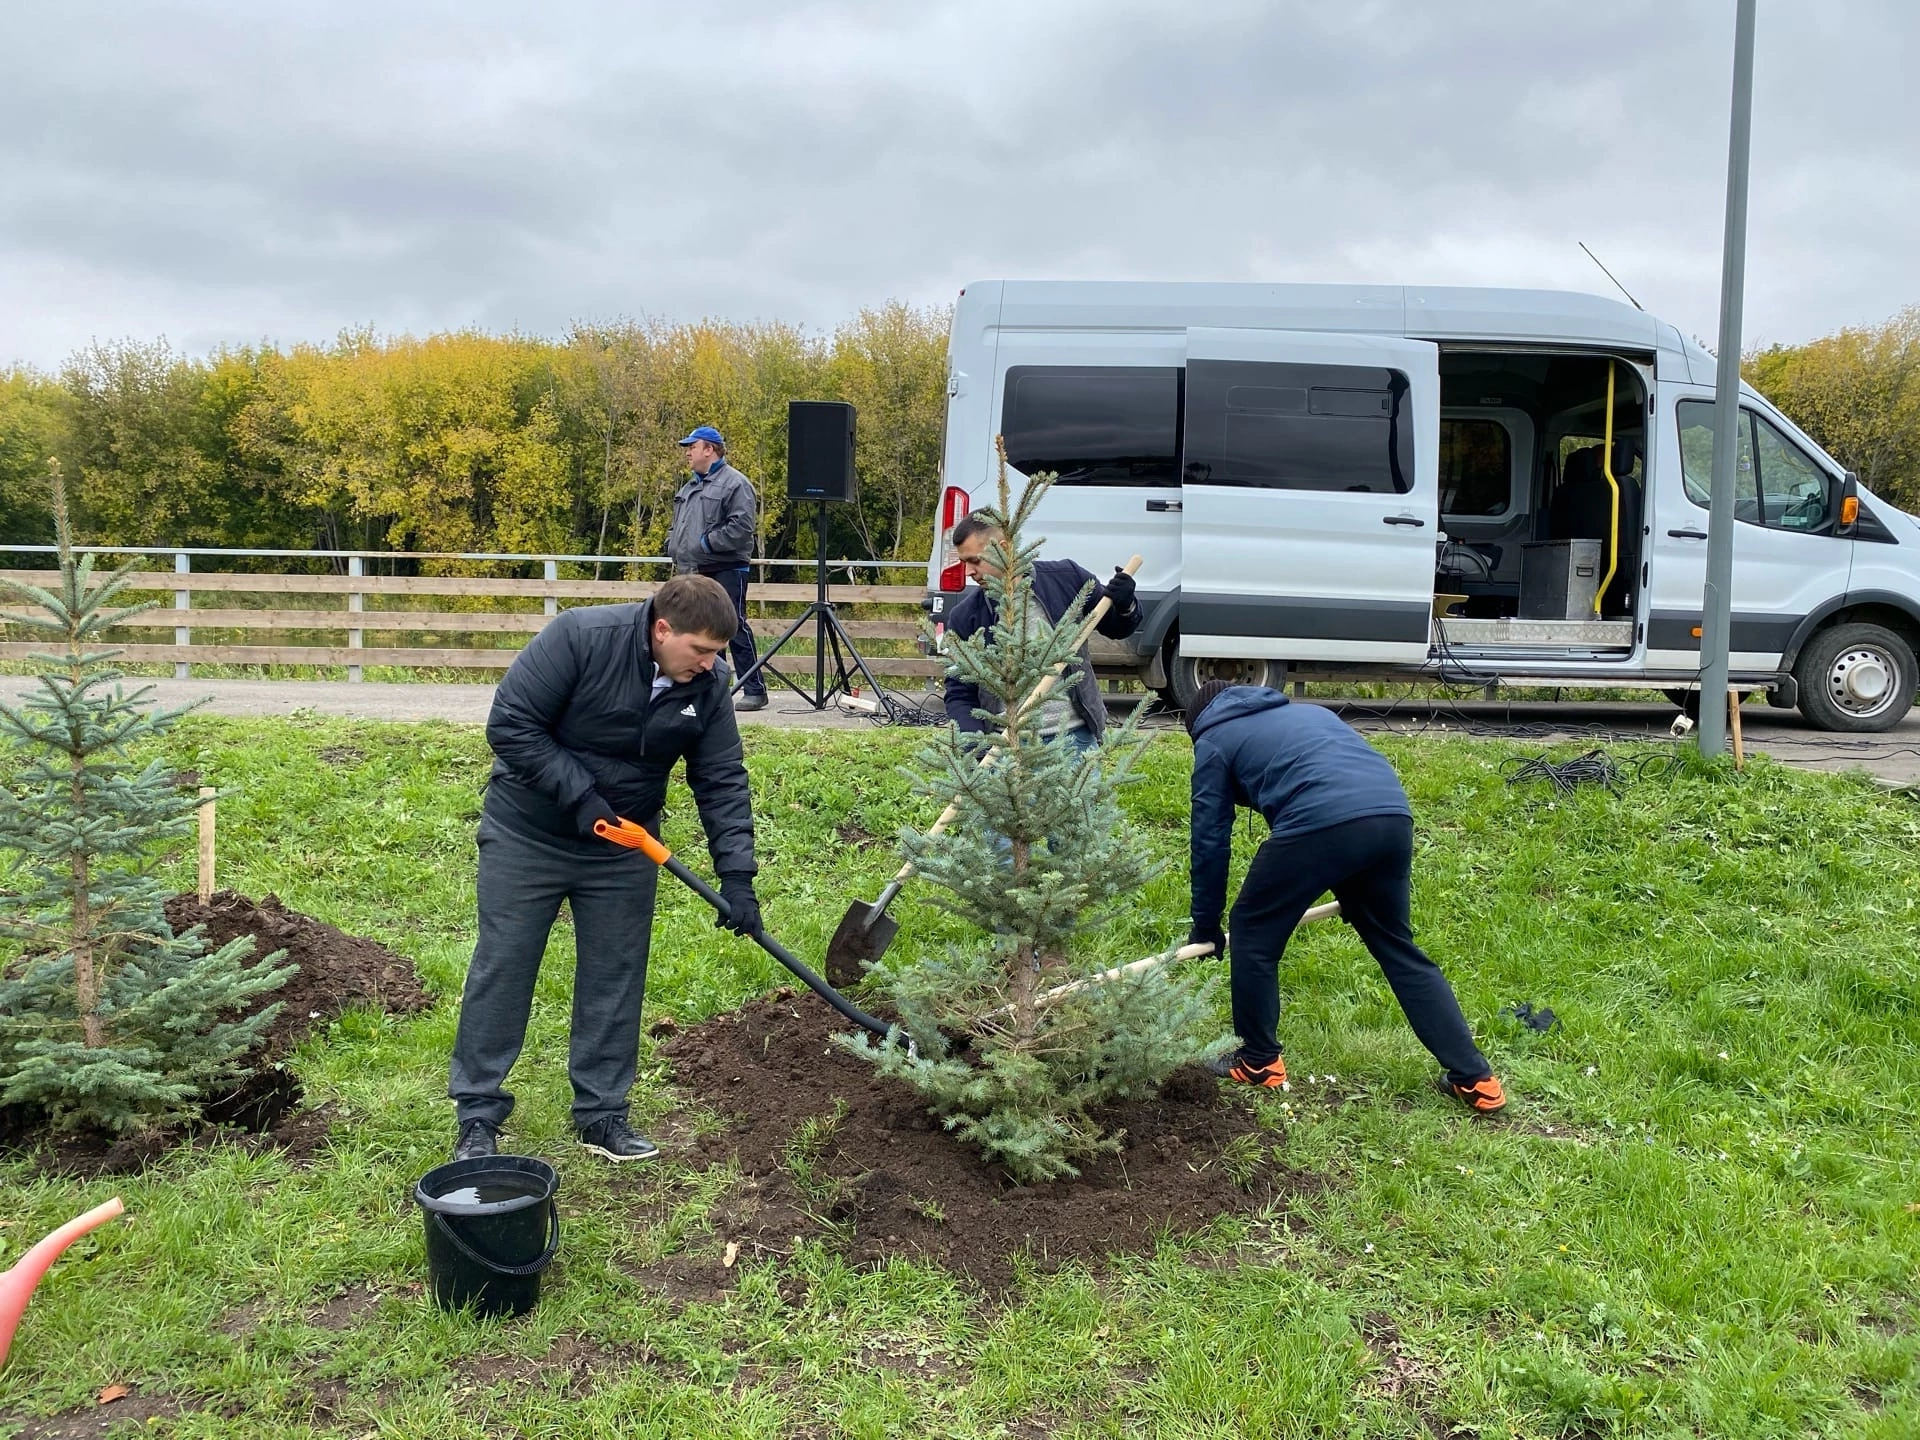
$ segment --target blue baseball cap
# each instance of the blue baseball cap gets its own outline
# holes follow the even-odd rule
[[[677,442],[681,447],[689,446],[698,441],[705,441],[724,448],[724,439],[717,429],[709,425],[702,425],[697,427],[686,436]]]

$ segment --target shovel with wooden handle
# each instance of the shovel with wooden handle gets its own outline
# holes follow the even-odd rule
[[[885,954],[899,926],[886,912],[915,869],[911,860],[904,864],[872,904],[855,900],[848,908],[829,943],[826,956],[827,977],[835,985],[855,984],[863,977],[863,962],[876,962]],[[1111,608],[1110,598],[1102,596],[1081,625],[1076,651],[1085,646],[1098,624]],[[1038,683],[1021,704],[1023,713],[1045,698],[1065,671],[1065,661]],[[958,815],[958,799],[948,805],[927,833],[930,838],[943,832]],[[1135,554],[1121,569],[1131,577],[1143,565],[1143,556]],[[992,763],[996,752],[990,751],[979,761],[982,766]]]
[[[1215,948],[1211,943],[1184,945],[1172,951],[1147,957],[1060,985],[1043,992],[1035,998],[1035,1006],[1043,1007],[1087,986],[1106,982],[1153,969],[1161,965],[1212,954]],[[1302,924],[1339,916],[1342,910],[1337,900],[1309,908],[1301,917]]]

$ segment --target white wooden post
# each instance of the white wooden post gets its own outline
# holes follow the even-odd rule
[[[364,613],[364,595],[356,590],[348,594],[348,609],[350,613]],[[361,555],[349,556],[349,576],[358,578],[364,575],[364,561]],[[351,627],[348,631],[348,648],[356,650],[363,648],[363,629]],[[349,664],[347,678],[350,683],[361,683],[363,676],[362,667],[357,664]]]
[[[544,562],[544,579],[550,583],[557,581],[557,561],[549,559]],[[544,598],[544,613],[548,618],[557,615],[557,597],[550,594]]]
[[[191,591],[187,589],[176,589],[174,596],[174,608],[178,611],[190,610],[191,605]],[[176,574],[189,574],[191,567],[191,556],[184,552],[176,552],[174,568]],[[191,626],[177,625],[175,629],[175,645],[184,647],[191,644]],[[177,660],[174,667],[174,678],[181,680],[190,679],[191,669],[189,662]]]

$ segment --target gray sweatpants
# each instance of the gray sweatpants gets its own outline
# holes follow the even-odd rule
[[[571,907],[576,953],[569,1059],[575,1125],[583,1128],[609,1115],[625,1116],[637,1066],[639,1031],[658,870],[644,855],[607,844],[603,852],[568,848],[501,825],[483,815],[478,832],[478,941],[467,973],[451,1062],[449,1089],[461,1123],[478,1118],[498,1127],[513,1110],[514,1098],[503,1085],[523,1046],[539,967],[562,899]]]

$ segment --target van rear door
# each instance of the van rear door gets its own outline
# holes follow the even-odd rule
[[[1180,650],[1189,656],[1418,663],[1428,658],[1438,519],[1439,378],[1436,344],[1382,336],[1261,330],[1191,329],[1186,332]]]

